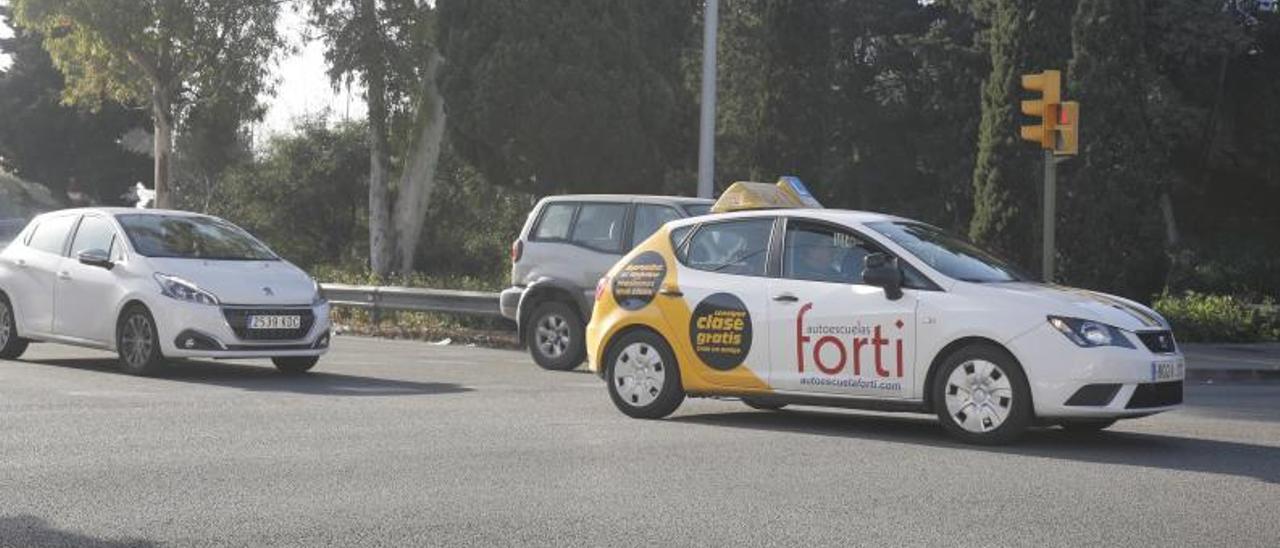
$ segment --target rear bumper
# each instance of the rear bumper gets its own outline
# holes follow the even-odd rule
[[[502,316],[513,321],[518,321],[518,313],[520,301],[525,291],[524,287],[513,286],[502,291],[499,296],[499,304],[500,312]]]

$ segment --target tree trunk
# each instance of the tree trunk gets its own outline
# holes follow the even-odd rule
[[[383,66],[377,60],[368,63],[366,88],[370,145],[369,206],[370,255],[370,267],[374,274],[381,278],[390,275],[393,263],[394,246],[389,204],[389,191],[387,183],[390,157],[387,128],[388,120],[388,109],[386,103],[386,80]],[[363,0],[360,5],[362,16],[368,21],[376,21],[376,6],[374,0]]]
[[[438,53],[432,52],[424,78],[421,102],[415,127],[420,131],[409,154],[400,182],[395,213],[396,243],[398,248],[399,268],[401,275],[406,277],[413,271],[417,246],[435,185],[435,178],[446,125],[446,116],[437,78],[438,71],[444,60]]]
[[[154,182],[155,200],[153,207],[160,209],[170,209],[173,205],[170,186],[170,161],[173,145],[173,125],[172,102],[163,89],[155,89],[153,93],[154,145]]]

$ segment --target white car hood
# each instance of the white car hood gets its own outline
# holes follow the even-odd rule
[[[1039,301],[1048,315],[1072,317],[1101,322],[1130,331],[1168,329],[1168,324],[1160,315],[1147,307],[1127,299],[1094,291],[1041,283],[1000,283],[996,284],[981,284],[984,289],[999,293],[1006,298],[1016,296],[1019,301]]]
[[[150,262],[156,272],[177,276],[213,294],[225,305],[310,305],[315,297],[315,287],[312,280],[305,272],[285,261],[224,261],[193,259],[151,258]]]

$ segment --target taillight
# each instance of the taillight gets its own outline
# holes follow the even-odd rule
[[[523,248],[523,244],[521,240],[517,240],[512,243],[511,250],[511,259],[512,263],[516,263],[521,259],[522,255]]]
[[[595,291],[595,298],[597,301],[601,299],[607,289],[609,285],[609,276],[604,276],[599,279]]]

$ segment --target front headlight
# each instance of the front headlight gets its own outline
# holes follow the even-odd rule
[[[181,301],[209,305],[219,305],[219,300],[215,295],[205,290],[201,289],[193,283],[176,276],[158,273],[153,276],[159,284],[163,295]]]
[[[1050,324],[1075,344],[1082,347],[1096,347],[1111,346],[1129,348],[1135,348],[1121,330],[1113,326],[1095,321],[1076,318],[1049,316],[1048,320]]]

